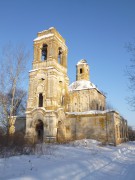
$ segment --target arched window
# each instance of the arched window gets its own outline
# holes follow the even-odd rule
[[[47,44],[43,44],[42,51],[42,60],[47,60],[47,46],[48,48]]]
[[[43,96],[41,92],[39,95],[39,107],[43,107]]]
[[[62,49],[63,48],[59,47],[58,52],[58,63],[61,64],[62,63],[61,59],[62,61]]]

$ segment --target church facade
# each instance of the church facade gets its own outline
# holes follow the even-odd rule
[[[55,28],[50,28],[38,33],[38,37],[34,39],[34,58],[32,66],[32,69],[29,73],[29,87],[27,104],[26,117],[26,131],[25,135],[29,140],[33,141],[56,142],[54,141],[63,142],[77,139],[88,138],[92,138],[101,141],[105,143],[110,143],[116,145],[120,143],[128,140],[128,136],[127,121],[117,112],[113,110],[106,110],[106,98],[104,94],[90,81],[90,70],[86,60],[83,59],[78,62],[76,66],[76,81],[69,85],[69,79],[67,73],[67,57],[68,49],[66,45],[63,37],[59,34]]]

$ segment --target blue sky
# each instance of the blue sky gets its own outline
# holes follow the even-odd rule
[[[32,69],[33,51],[33,39],[37,36],[37,32],[47,29],[50,27],[55,27],[66,40],[66,43],[68,47],[68,74],[71,82],[75,81],[75,77],[76,71],[75,66],[78,61],[83,58],[86,59],[90,67],[90,78],[93,83],[98,86],[99,89],[107,93],[107,101],[111,103],[128,121],[130,125],[135,125],[135,112],[131,111],[126,99],[130,93],[128,89],[128,80],[125,74],[126,67],[130,64],[130,56],[125,47],[125,43],[132,42],[135,38],[135,0],[50,0],[0,0],[0,49],[7,43],[10,41],[14,44],[23,43],[30,52],[31,54],[28,64],[28,70]],[[26,90],[28,87],[28,82],[26,79]]]

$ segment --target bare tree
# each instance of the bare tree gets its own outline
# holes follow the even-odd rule
[[[132,96],[131,94],[131,97],[128,97],[128,102],[134,111],[135,109],[135,43],[130,43],[127,45],[127,49],[128,51],[131,55],[131,57],[130,62],[131,62],[130,66],[127,67],[127,73],[129,80],[129,88],[131,92]]]
[[[129,140],[131,141],[135,141],[135,131],[133,127],[129,126],[128,125],[128,130]]]
[[[25,72],[27,60],[28,58],[28,53],[23,46],[20,46],[14,47],[11,45],[6,45],[3,50],[3,52],[0,63],[0,120],[1,126],[2,126],[8,131],[10,121],[8,120],[13,116],[18,115],[20,110],[23,105],[24,101],[23,100],[25,96],[26,98],[26,91],[22,89],[24,85],[23,81],[26,74]]]

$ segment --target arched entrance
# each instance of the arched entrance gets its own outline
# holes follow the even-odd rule
[[[35,131],[36,129],[37,136],[37,140],[38,142],[42,142],[43,141],[44,127],[43,122],[40,120],[38,120],[36,124]]]

